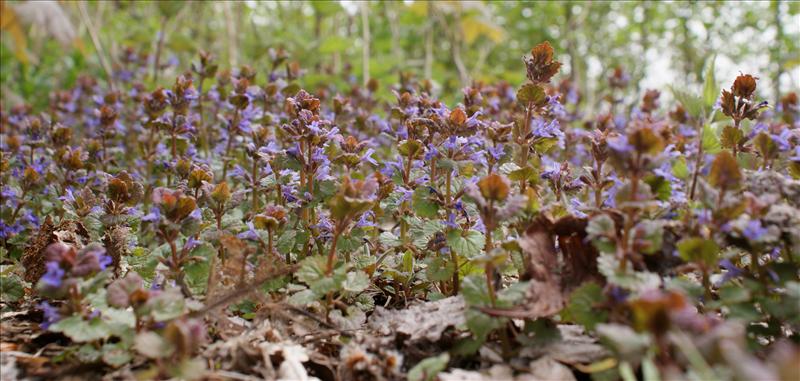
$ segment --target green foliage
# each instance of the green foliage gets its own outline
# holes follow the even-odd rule
[[[432,381],[436,379],[437,374],[445,369],[450,359],[449,354],[445,352],[437,356],[427,358],[421,361],[408,372],[408,381]]]
[[[716,264],[720,248],[713,240],[696,237],[691,238],[686,238],[678,242],[677,246],[679,254],[684,260],[693,262],[700,263],[707,267],[713,266]]]
[[[596,308],[596,305],[601,304],[604,299],[602,288],[597,284],[593,282],[586,282],[571,293],[568,304],[561,313],[564,319],[575,322],[584,326],[588,330],[593,330],[597,324],[606,322],[608,316],[607,312]]]
[[[0,277],[0,300],[7,302],[14,302],[18,301],[23,298],[24,294],[24,288],[21,279],[15,275],[5,276]]]
[[[485,238],[483,234],[474,230],[462,231],[456,230],[452,230],[447,233],[447,244],[449,245],[450,249],[459,254],[468,258],[472,258],[481,253],[485,244]]]
[[[72,316],[61,320],[50,327],[50,331],[61,332],[72,340],[78,343],[95,341],[108,338],[112,333],[111,329],[102,318],[97,317],[86,320],[80,316]]]

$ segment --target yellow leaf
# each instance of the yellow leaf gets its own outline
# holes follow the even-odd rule
[[[27,53],[27,40],[19,23],[19,19],[13,9],[7,5],[5,1],[0,1],[0,30],[6,31],[11,35],[14,42],[14,53],[17,59],[24,64],[26,64],[30,61]]]
[[[473,43],[477,38],[483,35],[496,43],[502,42],[506,33],[498,26],[488,21],[475,17],[467,17],[461,20],[461,28],[466,42],[469,44]]]

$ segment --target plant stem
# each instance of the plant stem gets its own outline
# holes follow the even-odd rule
[[[522,133],[518,138],[518,143],[520,146],[520,156],[518,165],[523,169],[528,166],[527,165],[529,149],[527,137],[530,129],[530,121],[532,117],[532,105],[529,103],[526,107],[526,111],[524,123],[524,127]],[[527,186],[527,179],[520,179],[520,193],[523,194],[525,193]]]
[[[695,166],[693,170],[692,181],[690,191],[690,201],[694,201],[695,195],[696,187],[701,165],[702,165],[703,149],[703,137],[704,129],[701,122],[700,126],[700,130],[698,134],[698,149],[697,156],[695,162]]]
[[[452,277],[453,289],[452,294],[453,296],[457,295],[460,290],[459,268],[458,261],[458,254],[451,249],[450,252],[451,256],[451,260],[454,266],[454,272]]]
[[[341,233],[343,229],[342,228],[342,224],[340,223],[336,225],[336,229],[333,237],[330,250],[328,254],[326,273],[326,275],[330,275],[332,273],[335,259],[336,255],[336,249],[338,240]]]
[[[254,158],[253,163],[252,169],[251,173],[253,181],[252,190],[252,213],[258,213],[259,207],[259,196],[257,179],[259,174],[258,162],[258,158]]]

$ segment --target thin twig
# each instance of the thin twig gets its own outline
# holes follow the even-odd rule
[[[113,92],[115,89],[111,67],[105,56],[105,51],[99,39],[96,28],[93,24],[86,8],[85,1],[80,1],[78,4],[79,14],[82,21],[86,27],[95,49],[95,52],[106,74],[108,83]]]

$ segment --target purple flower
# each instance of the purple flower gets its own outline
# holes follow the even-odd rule
[[[99,254],[98,257],[98,263],[100,267],[101,271],[106,269],[107,267],[113,263],[113,259],[109,256],[105,254]]]
[[[15,190],[8,186],[4,186],[0,192],[0,196],[5,199],[12,199],[16,198],[17,194]]]
[[[374,218],[374,212],[370,211],[366,211],[368,212],[363,213],[359,219],[356,225],[356,227],[373,227],[378,226],[370,219]]]
[[[361,157],[361,161],[370,163],[371,165],[378,166],[378,165],[377,161],[371,156],[374,154],[375,150],[371,148],[369,148]]]
[[[159,221],[160,217],[161,217],[159,208],[154,206],[150,208],[150,213],[142,217],[142,221],[149,222]]]
[[[504,148],[502,144],[497,144],[497,146],[493,147],[488,147],[487,152],[493,157],[495,161],[497,161],[501,160],[505,153]]]
[[[411,200],[411,199],[413,195],[413,191],[405,187],[401,186],[397,186],[395,189],[401,193],[400,200],[399,198],[398,202],[402,202],[406,201]]]
[[[780,134],[770,134],[773,141],[778,147],[779,151],[783,152],[791,150],[791,145],[790,140],[792,136],[791,130],[785,127]]]
[[[244,239],[253,241],[257,241],[261,238],[255,230],[254,225],[251,221],[246,223],[248,230],[238,234],[237,237],[241,239]]]
[[[731,279],[741,276],[744,272],[740,269],[727,258],[719,261],[719,265],[722,269],[726,270],[718,284],[719,285],[723,284]]]
[[[458,140],[456,136],[451,136],[443,143],[443,147],[449,150],[458,150],[459,146],[458,144]]]
[[[471,116],[470,116],[466,122],[466,126],[471,129],[482,125],[483,123],[477,118],[482,115],[481,111],[477,111]]]
[[[745,228],[742,233],[744,237],[745,237],[750,241],[758,241],[763,235],[767,233],[767,229],[763,227],[760,220],[750,220]]]
[[[436,148],[433,144],[428,144],[428,149],[424,155],[424,159],[425,161],[429,161],[433,158],[438,156],[439,154],[438,150]]]
[[[456,217],[454,213],[449,213],[447,221],[445,221],[445,226],[449,227],[454,229],[459,227],[459,226],[456,222]]]
[[[58,263],[53,261],[46,263],[47,272],[42,276],[41,281],[44,285],[54,288],[58,288],[62,285],[64,274],[65,276],[65,271],[61,269]]]
[[[628,141],[627,136],[624,135],[613,138],[607,140],[608,143],[608,147],[617,152],[622,153],[627,153],[632,152],[634,148]]]
[[[790,155],[789,160],[797,162],[798,161],[800,161],[800,145],[796,146],[795,145],[793,157],[792,155],[791,157]]]
[[[626,301],[629,296],[629,292],[623,288],[621,287],[616,286],[612,286],[609,290],[609,295],[615,302],[622,303]]]
[[[533,136],[540,138],[553,138],[557,139],[559,147],[563,149],[565,145],[564,139],[565,137],[564,133],[560,130],[560,123],[555,119],[548,121],[542,118],[535,118],[532,120]]]
[[[196,240],[194,236],[190,236],[184,245],[184,249],[190,251],[196,247],[200,245],[201,241],[197,240]]]
[[[44,320],[40,325],[42,329],[47,329],[53,324],[59,321],[61,318],[58,308],[55,307],[45,301],[39,304],[39,308],[43,311]]]
[[[766,124],[762,122],[759,122],[754,125],[749,133],[748,132],[747,139],[749,140],[753,138],[757,135],[762,131],[767,132],[769,128]]]

